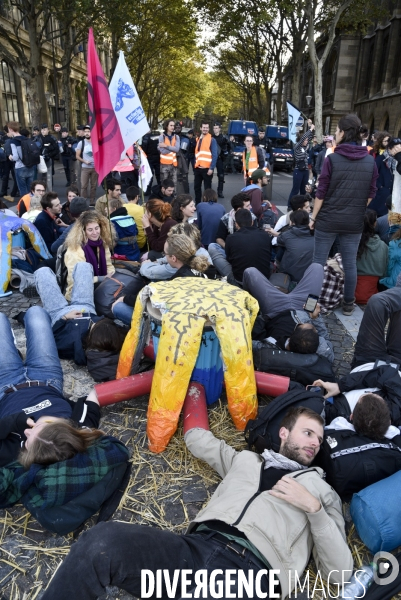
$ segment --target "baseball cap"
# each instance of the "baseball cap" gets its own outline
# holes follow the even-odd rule
[[[68,132],[68,129],[66,127],[62,127],[61,130],[61,132]]]
[[[82,125],[78,125],[77,128],[77,130],[82,131],[84,130],[84,126]]]
[[[391,149],[395,146],[399,144],[401,144],[401,139],[399,138],[390,138],[387,148],[390,149]]]
[[[42,125],[41,123],[41,129],[48,128],[48,124],[47,123],[43,123]]]
[[[77,196],[72,199],[70,203],[70,212],[72,216],[77,217],[82,213],[90,209],[90,200],[83,197]]]
[[[91,125],[87,124],[85,125],[84,126],[84,130],[89,129],[90,131],[90,126]]]
[[[260,169],[256,169],[252,174],[250,178],[251,178],[252,181],[256,181],[263,178],[267,176],[267,174],[264,170]]]
[[[57,123],[55,123],[54,125],[54,129],[56,127],[60,127],[61,129],[61,125]]]

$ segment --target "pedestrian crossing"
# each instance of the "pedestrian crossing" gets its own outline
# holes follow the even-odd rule
[[[293,175],[288,173],[278,172],[280,173],[273,173],[273,177],[282,177],[293,178]]]

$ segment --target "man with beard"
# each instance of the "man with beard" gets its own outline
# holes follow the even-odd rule
[[[266,449],[262,456],[250,451],[237,451],[223,441],[216,438],[208,429],[207,407],[194,396],[188,396],[184,408],[184,431],[186,444],[193,455],[206,461],[223,479],[208,503],[193,520],[186,534],[182,535],[152,527],[116,522],[101,523],[83,534],[55,575],[42,599],[75,600],[91,600],[103,595],[107,586],[118,586],[136,597],[156,597],[142,587],[144,569],[155,578],[157,570],[163,577],[157,597],[216,597],[216,584],[221,598],[286,597],[295,586],[294,572],[300,577],[309,560],[311,552],[322,577],[339,584],[345,570],[350,574],[354,563],[346,541],[341,501],[338,496],[324,480],[324,472],[317,467],[309,468],[318,451],[323,438],[323,418],[306,407],[291,408],[283,419],[279,432],[281,444],[279,453]],[[200,596],[198,586],[201,573],[209,583],[209,594]],[[172,583],[174,575],[178,584],[175,594],[167,590],[166,575]],[[244,577],[255,584],[245,590],[241,583]],[[185,587],[184,573],[189,583]]]

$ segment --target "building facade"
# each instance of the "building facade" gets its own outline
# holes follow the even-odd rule
[[[334,134],[340,116],[355,111],[371,132],[375,130],[386,130],[392,135],[401,137],[401,0],[397,0],[390,8],[390,18],[371,26],[366,35],[340,35],[336,38],[323,70],[323,128],[325,133]],[[306,53],[301,79],[300,104],[304,113],[313,118],[314,104],[313,68]],[[292,72],[290,67],[284,77],[284,107],[286,99],[291,99]],[[306,101],[306,96],[312,96],[309,108]],[[320,51],[325,47],[322,43]]]

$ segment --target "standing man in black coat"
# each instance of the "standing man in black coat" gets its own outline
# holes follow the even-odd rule
[[[224,198],[223,192],[225,167],[229,155],[230,149],[230,143],[227,136],[223,135],[222,132],[220,123],[215,123],[213,127],[213,137],[216,141],[219,147],[219,151],[218,158],[216,164],[216,168],[218,179],[218,183],[217,192],[219,198]]]
[[[148,162],[154,176],[156,177],[157,183],[160,187],[161,182],[160,175],[160,153],[158,149],[159,135],[153,136],[150,130],[142,139],[141,147],[147,156]],[[148,187],[145,194],[146,196],[150,195],[152,187],[153,179],[149,183]]]
[[[73,167],[73,161],[74,153],[72,147],[75,141],[73,137],[69,135],[68,129],[65,127],[61,127],[61,142],[63,151],[61,156],[67,182],[65,187],[68,187],[76,181],[75,176],[75,170]]]
[[[43,175],[43,179],[47,179],[47,183],[48,191],[52,190],[54,171],[54,161],[59,159],[59,149],[57,141],[51,134],[50,136],[48,125],[45,123],[41,125],[41,134],[37,138],[41,141],[42,147],[42,154],[44,157],[48,171],[48,173]],[[48,176],[50,169],[51,177]]]

